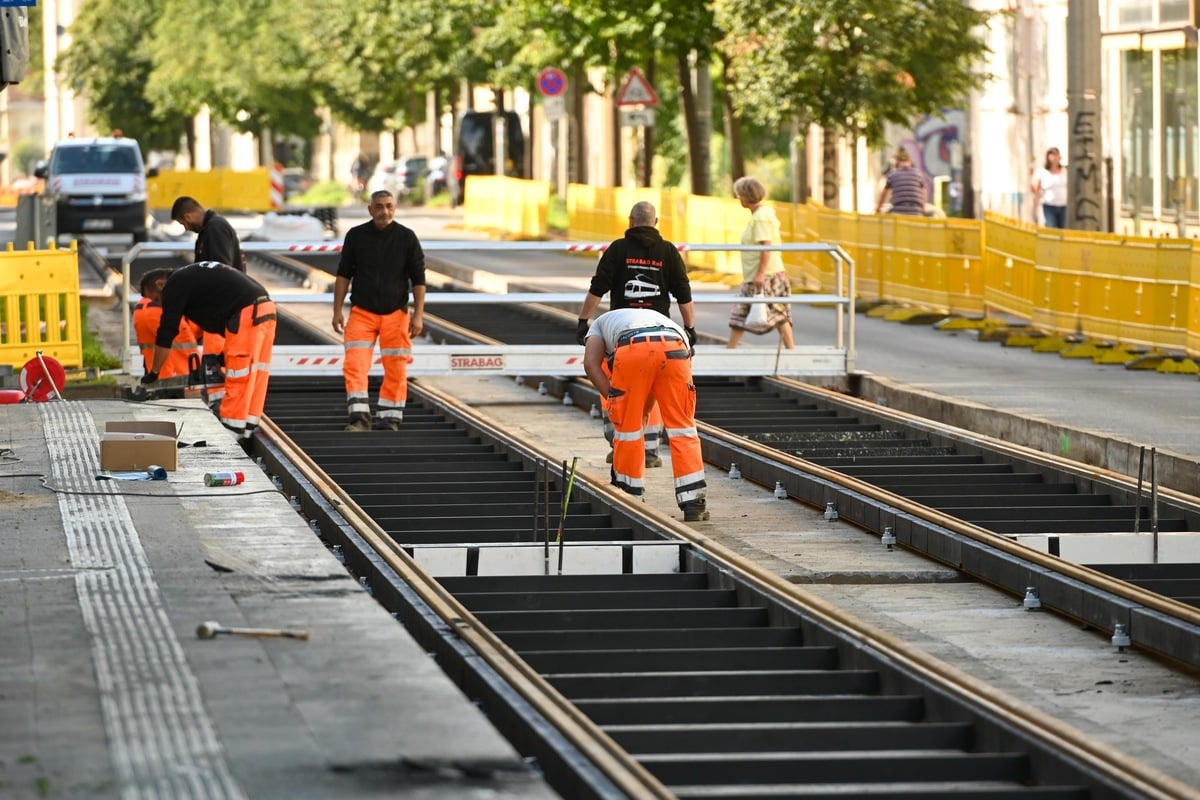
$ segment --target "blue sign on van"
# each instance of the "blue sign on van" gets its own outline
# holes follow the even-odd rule
[[[0,7],[26,6],[31,7],[36,6],[36,0],[0,0]]]

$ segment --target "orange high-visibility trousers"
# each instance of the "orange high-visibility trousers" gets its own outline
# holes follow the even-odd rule
[[[204,397],[206,404],[213,408],[218,409],[225,396],[223,359],[225,336],[205,331],[197,327],[202,353],[201,369],[203,373],[204,391]]]
[[[185,319],[181,321],[178,333],[171,345],[171,352],[159,372],[159,378],[169,378],[186,375],[190,372],[189,361],[190,357],[198,352],[199,347],[190,322]],[[156,337],[162,314],[162,307],[157,303],[147,303],[133,311],[133,321],[137,342],[144,359],[144,369],[148,371],[153,363]]]
[[[219,417],[223,425],[247,439],[260,422],[269,382],[270,363],[276,328],[276,315],[274,303],[269,300],[244,307],[237,317],[236,330],[232,325],[226,331],[224,351],[225,363],[225,394],[220,406]]]
[[[706,486],[700,442],[695,424],[696,391],[691,379],[690,348],[683,340],[635,341],[617,346],[612,359],[612,386],[615,396],[609,398],[609,415],[614,427],[613,483],[626,492],[639,496],[644,494],[645,457],[643,438],[643,423],[650,403],[655,402],[661,411],[664,428],[669,438],[676,498],[678,505],[706,497]]]
[[[648,414],[644,427],[644,444],[647,457],[657,454],[660,442],[663,425],[661,412],[655,403]],[[614,440],[614,428],[608,413],[608,398],[600,396],[600,406],[604,436],[611,448]],[[611,379],[611,374],[606,360],[601,365],[601,369]]]
[[[352,306],[344,331],[345,358],[343,370],[350,419],[371,419],[368,377],[372,362],[376,340],[379,344],[384,377],[380,390],[378,404],[380,419],[402,421],[407,395],[407,367],[411,360],[410,316],[405,308],[385,315],[377,314]]]

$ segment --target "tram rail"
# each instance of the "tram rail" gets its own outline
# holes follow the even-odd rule
[[[567,479],[553,455],[512,437],[445,394],[414,384],[403,431],[343,435],[344,401],[339,380],[311,379],[273,381],[261,450],[267,467],[379,600],[400,617],[523,752],[538,759],[552,785],[567,796],[830,797],[866,792],[891,797],[1173,797],[1185,787],[863,624],[767,571],[606,486],[578,477],[570,504],[570,547],[579,552],[612,547],[618,567],[600,574],[558,574],[551,558],[535,575],[497,569],[497,551],[529,548],[540,565]],[[461,573],[442,566],[441,578],[420,567],[433,551],[462,550]],[[669,547],[674,568],[635,569],[646,560],[627,553]],[[562,723],[569,732],[551,735],[546,728]],[[565,755],[549,746],[565,739]],[[468,668],[486,663],[482,677]],[[496,686],[497,675],[515,689]]]

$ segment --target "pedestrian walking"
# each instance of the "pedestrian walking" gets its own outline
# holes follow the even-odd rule
[[[346,431],[370,431],[372,423],[368,378],[376,343],[379,343],[384,376],[378,399],[379,416],[383,426],[391,430],[400,430],[407,397],[407,366],[411,362],[412,339],[422,333],[425,296],[425,258],[418,238],[412,230],[394,221],[395,199],[388,191],[376,191],[371,195],[368,207],[372,220],[350,228],[345,237],[335,282],[332,330],[344,334],[345,357],[343,371],[347,396],[349,420]],[[348,320],[343,318],[343,306],[349,292],[351,308]],[[412,314],[408,311],[411,286]]]
[[[262,285],[234,267],[216,262],[197,262],[155,277],[146,288],[146,296],[161,304],[162,310],[151,369],[142,378],[142,384],[151,385],[158,380],[159,373],[171,353],[171,346],[183,318],[188,318],[205,331],[224,336],[225,384],[218,415],[223,425],[247,443],[260,422],[267,391],[276,324],[275,305]]]
[[[773,207],[765,203],[766,188],[757,178],[743,177],[734,182],[733,193],[743,207],[751,212],[751,217],[741,237],[741,244],[776,245],[782,242],[780,223]],[[743,281],[739,289],[739,296],[791,297],[791,286],[780,251],[741,251]],[[737,347],[746,331],[760,336],[773,329],[778,329],[782,346],[791,350],[794,346],[792,324],[789,303],[767,303],[765,316],[754,319],[751,311],[754,304],[744,303],[734,306],[729,319],[730,332],[727,347],[733,349]]]
[[[1044,165],[1035,172],[1032,179],[1031,190],[1035,198],[1040,202],[1044,226],[1050,228],[1065,229],[1067,217],[1067,171],[1062,163],[1060,151],[1057,147],[1051,147],[1046,151]]]
[[[669,440],[676,501],[686,521],[705,521],[710,515],[706,500],[707,490],[701,448],[695,421],[696,393],[691,370],[692,348],[684,328],[664,315],[650,308],[625,308],[602,313],[590,327],[585,340],[584,369],[602,397],[608,398],[609,414],[614,427],[612,484],[633,496],[645,495],[643,424],[651,405],[658,405]]]
[[[245,255],[241,249],[238,235],[228,220],[214,211],[206,208],[191,196],[180,196],[174,202],[171,212],[171,218],[182,225],[187,230],[197,234],[194,250],[195,262],[213,261],[231,266],[245,273],[246,269]]]
[[[658,220],[654,204],[641,200],[632,206],[628,219],[629,226],[623,237],[612,242],[601,256],[578,316],[577,341],[584,346],[591,318],[606,294],[610,296],[610,309],[633,308],[650,308],[665,316],[670,316],[671,297],[675,298],[690,347],[696,344],[695,312],[687,269],[676,246],[663,238],[656,227]],[[645,463],[647,467],[659,467],[663,463],[658,453],[663,423],[659,410],[654,406],[645,425]],[[607,399],[601,394],[601,407],[605,437],[609,444],[613,444],[613,426],[607,411]]]

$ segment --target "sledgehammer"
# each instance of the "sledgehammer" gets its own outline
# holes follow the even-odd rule
[[[234,635],[258,637],[288,638],[302,640],[308,640],[309,632],[305,630],[250,628],[226,627],[215,621],[205,621],[197,627],[197,636],[201,639],[212,639],[219,635]]]

